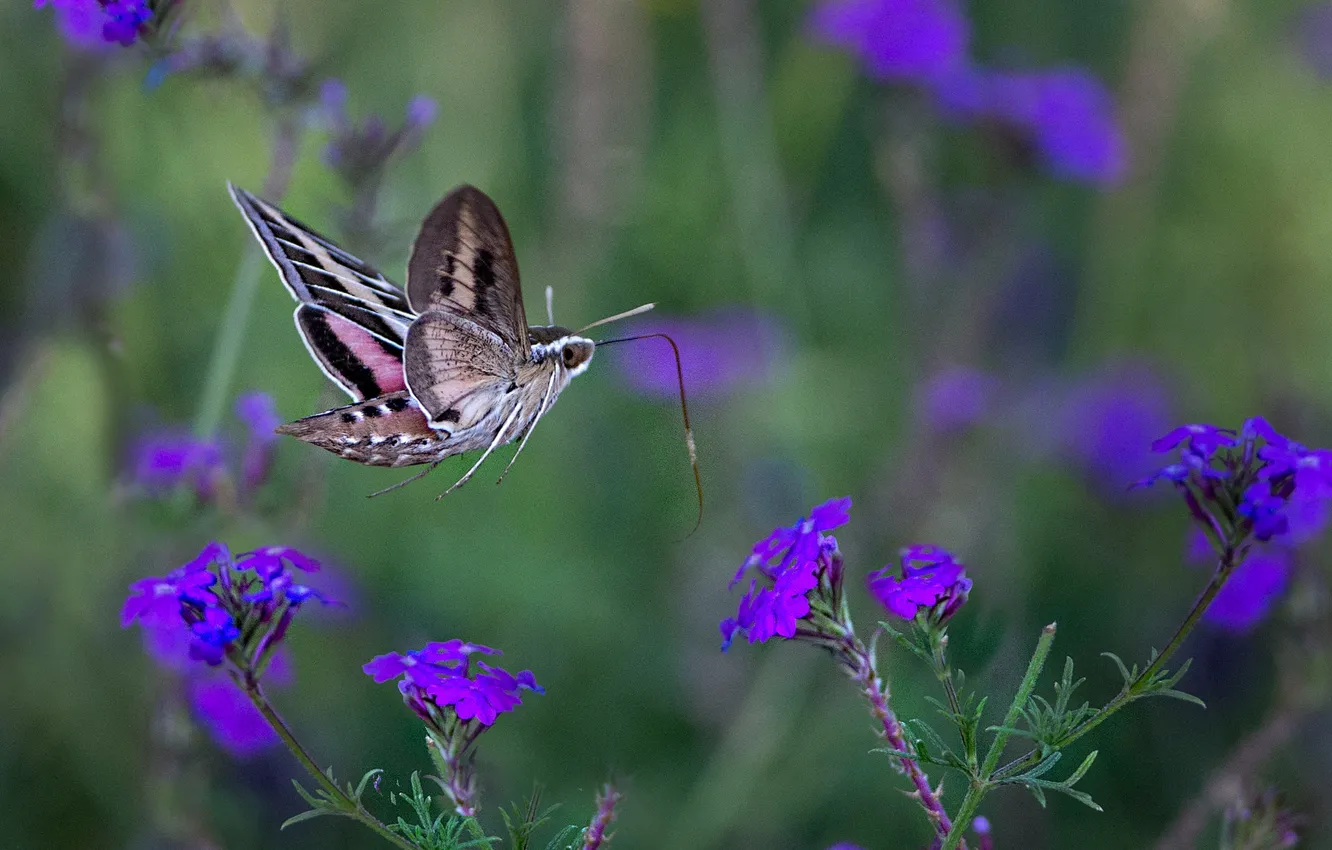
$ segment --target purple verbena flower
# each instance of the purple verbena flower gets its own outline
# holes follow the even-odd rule
[[[958,5],[950,0],[828,0],[815,7],[810,19],[810,27],[816,37],[857,57],[872,77],[901,82],[919,82],[939,77],[965,64],[970,34],[969,24]]]
[[[841,607],[842,560],[834,538],[820,533],[844,525],[849,519],[850,497],[826,501],[792,526],[779,528],[757,543],[729,586],[733,588],[750,568],[758,573],[739,603],[736,616],[720,622],[724,652],[738,633],[745,633],[750,643],[764,642],[776,635],[788,639],[804,636],[804,625],[812,638],[838,632],[838,622],[845,619]]]
[[[216,441],[197,438],[187,434],[167,431],[149,435],[140,440],[134,451],[133,478],[136,485],[149,493],[160,494],[173,489],[180,484],[190,484],[202,500],[211,496],[217,480],[224,472],[222,450]]]
[[[1295,35],[1300,51],[1318,78],[1324,81],[1332,79],[1332,3],[1320,2],[1305,7],[1298,15],[1296,20]]]
[[[849,520],[850,496],[830,500],[814,508],[808,518],[801,518],[793,526],[776,528],[767,536],[755,544],[750,555],[735,574],[729,586],[733,588],[739,583],[746,571],[754,569],[774,581],[791,566],[812,563],[818,555],[823,532],[842,526]]]
[[[1153,466],[1154,457],[1147,447],[1152,439],[1166,428],[1170,420],[1169,393],[1155,372],[1143,365],[1117,364],[1100,371],[1079,382],[1063,400],[1059,424],[1059,439],[1066,454],[1098,480],[1120,492],[1128,483],[1146,476]]]
[[[967,599],[972,583],[965,575],[963,565],[947,550],[931,545],[915,544],[902,550],[897,569],[890,565],[872,573],[867,578],[867,585],[872,595],[891,613],[906,620],[914,620],[921,612],[936,626],[946,623]]]
[[[1332,496],[1332,453],[1324,449],[1311,450],[1275,431],[1264,419],[1249,419],[1238,432],[1206,424],[1187,425],[1174,429],[1151,445],[1156,452],[1176,452],[1179,459],[1134,485],[1148,486],[1162,480],[1170,480],[1185,500],[1193,517],[1213,539],[1242,551],[1249,541],[1287,540],[1291,535],[1291,505],[1298,507],[1300,540],[1316,529],[1325,504]]]
[[[1205,619],[1229,631],[1247,632],[1263,620],[1273,605],[1285,593],[1291,569],[1291,556],[1289,552],[1274,548],[1265,548],[1249,555],[1234,571],[1206,611]]]
[[[196,677],[189,682],[190,703],[198,717],[220,747],[236,758],[249,758],[280,743],[278,736],[241,688],[227,678],[216,676],[212,677]]]
[[[522,703],[521,692],[525,690],[544,693],[529,670],[514,675],[505,670],[471,659],[476,654],[499,655],[497,650],[456,640],[431,643],[419,650],[377,656],[363,666],[364,672],[379,683],[401,677],[398,686],[404,702],[426,725],[428,746],[441,774],[443,786],[458,813],[467,816],[475,813],[474,795],[473,748],[478,737],[493,725],[499,715],[512,710]]]
[[[180,631],[190,634],[188,657],[215,666],[229,660],[241,674],[252,677],[262,674],[300,606],[310,599],[336,605],[309,586],[292,582],[285,563],[308,566],[317,562],[289,547],[270,547],[233,558],[224,545],[211,542],[195,559],[164,577],[143,579],[133,584],[121,612],[122,627],[137,621],[154,636],[145,644],[165,650],[181,645]]]
[[[772,377],[783,360],[786,333],[777,318],[742,307],[728,307],[693,316],[662,316],[633,325],[633,335],[664,334],[676,341],[680,356],[680,368],[691,397],[720,397],[760,383]],[[673,350],[665,339],[647,339],[622,348],[617,362],[626,382],[635,390],[646,395],[664,398],[678,398],[679,380]]]
[[[434,122],[438,114],[438,104],[436,100],[423,94],[419,94],[410,99],[406,108],[406,119],[409,124],[421,128],[427,127]]]
[[[34,9],[50,5],[54,8],[62,34],[70,44],[85,49],[92,49],[109,44],[131,45],[146,32],[153,13],[146,0],[34,0]]]
[[[989,408],[997,383],[993,377],[974,368],[955,366],[940,371],[931,376],[918,391],[916,404],[919,418],[932,432],[949,433],[969,427],[981,419]]]

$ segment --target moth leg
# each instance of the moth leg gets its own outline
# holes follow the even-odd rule
[[[521,409],[522,405],[515,405],[514,409],[505,420],[503,424],[497,432],[495,437],[480,457],[467,473],[443,493],[437,497],[437,501],[455,490],[467,482],[491,453],[502,443],[505,434],[511,426]]]
[[[502,483],[518,457],[522,452],[530,436],[537,424],[548,409],[548,403],[556,377],[556,373],[552,372],[547,389],[543,395],[542,400],[537,413],[520,442],[517,450],[511,458],[497,481],[497,486]]]
[[[370,494],[367,498],[373,498],[382,495],[400,488],[425,476],[431,472],[441,463],[443,459],[432,462],[425,470],[423,470],[402,481]]]

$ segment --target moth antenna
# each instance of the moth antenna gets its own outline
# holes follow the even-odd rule
[[[548,320],[549,325],[554,325],[555,323],[553,317],[553,287],[547,286],[545,289],[545,295]]]
[[[664,339],[670,344],[675,360],[686,445],[695,479],[698,503],[698,513],[695,526],[685,538],[691,537],[701,526],[704,506],[703,491],[695,441],[688,413],[681,358],[678,346],[672,337],[664,333],[649,333],[597,342],[597,346],[656,338]],[[605,322],[646,311],[655,305],[650,304],[625,314],[601,321]]]
[[[398,489],[427,475],[431,472],[441,463],[443,459],[432,462],[426,469],[412,475],[411,477],[368,495],[367,499],[377,497]]]
[[[648,303],[627,311],[598,320],[576,331],[575,334],[580,334],[592,328],[616,321],[645,313],[655,308],[655,303]]]

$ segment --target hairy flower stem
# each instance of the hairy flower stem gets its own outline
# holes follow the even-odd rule
[[[1191,633],[1243,558],[1237,543],[1228,542],[1209,581],[1168,643],[1152,662],[1101,709],[1060,738],[1044,746],[1044,753],[1060,750],[1087,734],[1125,706],[1141,697]],[[969,822],[981,800],[994,786],[991,779],[1016,775],[1036,766],[1044,757],[1042,750],[1033,750],[995,771],[995,764],[1007,736],[998,736],[979,774],[973,781],[958,813],[956,834],[960,832]],[[1018,717],[1011,708],[1010,715],[1002,725],[1010,728]],[[950,850],[958,844],[946,840],[942,850]],[[1026,702],[1024,697],[1021,704],[1015,700],[1012,708],[1017,709]]]
[[[584,835],[583,850],[600,850],[604,845],[609,843],[610,837],[606,835],[606,830],[614,819],[615,815],[615,807],[623,795],[608,782],[597,797],[597,810]]]
[[[999,731],[996,734],[978,774],[974,776],[958,812],[955,824],[944,838],[941,850],[951,850],[965,847],[963,832],[970,823],[981,801],[992,787],[990,780],[1010,734],[1001,730],[1013,728],[1036,685],[1052,645],[1056,632],[1056,624],[1052,623],[1044,627],[1026,672]]]
[[[276,712],[263,693],[258,682],[241,680],[240,684],[256,708],[281,739],[293,755],[324,790],[336,800],[340,807],[340,813],[357,820],[388,841],[403,850],[421,850],[416,845],[397,834],[367,811],[360,802],[352,798],[323,772]]]
[[[870,713],[883,728],[883,736],[894,750],[912,752],[903,735],[901,726],[890,706],[887,688],[877,672],[875,658],[855,634],[847,634],[842,647],[853,679],[860,684],[870,705]],[[954,831],[952,822],[916,758],[898,757],[901,766],[916,789],[913,795],[925,810],[940,841]]]
[[[1219,559],[1217,568],[1186,617],[1164,649],[1148,666],[1103,707],[1092,716],[1049,745],[1052,749],[1059,749],[1069,745],[1095,728],[1120,709],[1142,696],[1145,689],[1184,642],[1242,559],[1233,546],[1228,546]],[[1033,750],[997,771],[998,775],[1007,776],[1027,770],[1041,761],[1042,757],[1039,751]]]

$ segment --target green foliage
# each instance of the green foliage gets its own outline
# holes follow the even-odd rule
[[[390,793],[390,803],[405,804],[415,816],[415,823],[400,816],[395,824],[389,827],[423,850],[467,850],[493,847],[500,843],[500,839],[488,836],[475,817],[466,817],[443,811],[435,814],[433,798],[424,793],[419,773],[413,772],[410,779],[411,795],[398,792]]]
[[[550,820],[550,816],[559,806],[555,805],[540,810],[541,787],[537,785],[522,807],[515,803],[506,810],[502,808],[500,812],[508,834],[510,850],[529,850],[532,846],[532,837],[536,829]],[[570,825],[559,830],[546,845],[545,850],[573,850],[581,846],[582,827]]]
[[[310,805],[311,809],[291,817],[283,822],[281,829],[316,817],[330,815],[355,817],[358,810],[362,809],[362,798],[366,789],[375,778],[384,772],[377,768],[367,771],[355,785],[348,783],[345,788],[345,795],[336,795],[324,788],[317,788],[313,794],[298,781],[293,778],[292,783],[299,795]],[[337,785],[331,765],[323,772],[331,784]]]

